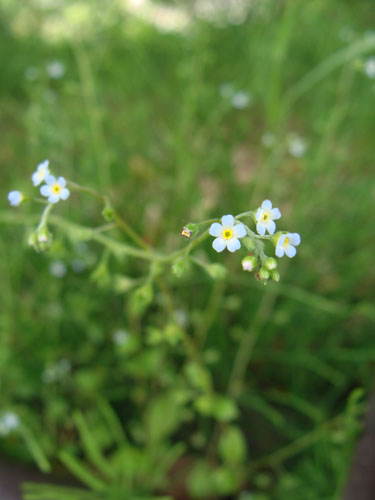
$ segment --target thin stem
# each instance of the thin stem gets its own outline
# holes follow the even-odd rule
[[[46,225],[48,218],[50,212],[53,206],[52,202],[51,204],[50,202],[45,208],[42,213],[42,215],[39,223],[37,227],[37,231],[41,229]]]

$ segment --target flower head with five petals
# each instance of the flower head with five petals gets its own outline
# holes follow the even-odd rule
[[[49,160],[45,160],[38,165],[36,171],[33,173],[31,178],[34,186],[37,186],[47,179],[46,178],[50,175],[49,167],[48,169],[49,164]]]
[[[237,251],[241,246],[239,239],[246,236],[246,227],[241,223],[235,223],[235,218],[231,215],[224,215],[221,219],[221,224],[216,222],[211,225],[209,229],[209,234],[215,238],[212,244],[213,248],[218,252],[222,252],[226,247],[231,252]]]
[[[44,185],[40,188],[40,192],[43,196],[48,197],[48,201],[51,203],[57,203],[60,199],[65,200],[69,197],[70,191],[66,187],[66,180],[62,177],[57,178],[51,175],[46,178],[46,185]]]
[[[281,218],[281,211],[277,208],[272,208],[272,202],[269,200],[263,200],[261,207],[257,211],[255,216],[257,224],[256,228],[258,233],[264,237],[266,229],[270,235],[274,234],[276,227],[274,220]]]
[[[295,247],[299,245],[301,241],[301,236],[297,233],[288,233],[286,234],[282,234],[279,238],[276,245],[275,253],[277,257],[283,257],[285,253],[290,259],[296,255],[297,251]]]

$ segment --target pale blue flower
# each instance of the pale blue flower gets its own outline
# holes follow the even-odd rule
[[[300,158],[303,157],[306,152],[307,148],[306,141],[302,138],[298,136],[290,136],[289,141],[288,147],[290,155],[296,158]]]
[[[20,191],[16,190],[15,190],[8,193],[8,200],[11,206],[19,206],[22,202],[24,198],[23,194]]]
[[[50,175],[49,166],[49,160],[45,160],[39,164],[38,165],[36,171],[33,173],[31,178],[34,186],[37,186],[47,179],[46,178]]]
[[[6,435],[18,428],[20,424],[20,419],[18,415],[12,412],[5,412],[0,418],[0,434],[5,435]]]
[[[256,225],[257,232],[264,237],[266,229],[270,235],[274,234],[276,227],[274,220],[281,218],[281,211],[277,208],[272,208],[272,202],[269,200],[263,200],[261,207],[257,209],[256,216],[257,227]]]
[[[288,257],[292,258],[296,255],[297,251],[295,247],[299,245],[301,241],[301,236],[297,233],[288,233],[286,234],[282,234],[278,240],[276,246],[275,253],[277,257],[283,257],[285,252]]]
[[[244,91],[236,91],[232,98],[232,106],[236,108],[237,109],[243,109],[249,106],[249,105],[251,101],[251,96],[247,93]]]
[[[57,60],[52,60],[46,65],[47,72],[50,78],[55,79],[59,79],[63,77],[65,73],[65,66],[61,61]]]
[[[373,79],[375,78],[375,57],[369,57],[365,62],[364,69],[366,74],[368,78]]]
[[[57,178],[51,175],[50,174],[46,179],[46,185],[44,185],[40,188],[40,192],[43,196],[48,197],[48,201],[51,203],[57,203],[60,199],[65,200],[69,197],[70,191],[66,187],[66,180],[62,177]]]
[[[212,244],[213,248],[218,252],[222,252],[226,248],[231,252],[237,251],[241,246],[239,238],[246,236],[246,230],[245,226],[241,223],[235,223],[235,218],[231,215],[224,215],[221,220],[221,224],[216,222],[211,225],[209,229],[209,235],[216,237]]]

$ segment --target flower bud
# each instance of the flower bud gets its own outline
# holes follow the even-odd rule
[[[227,268],[224,266],[220,264],[210,264],[212,265],[208,265],[206,269],[210,276],[214,279],[221,280],[225,278],[227,274]]]
[[[271,271],[271,279],[276,282],[279,282],[280,278],[280,274],[278,270],[276,269],[275,269]]]
[[[52,234],[48,230],[47,226],[42,226],[42,227],[33,232],[30,236],[28,240],[28,244],[33,247],[37,252],[44,251],[50,248],[53,238]]]
[[[257,258],[253,255],[248,255],[242,259],[242,267],[244,271],[246,271],[251,272],[255,270],[257,266]]]
[[[174,260],[171,268],[172,272],[175,276],[179,278],[184,275],[187,271],[189,267],[189,259],[187,258],[179,258],[175,260]]]
[[[276,259],[272,257],[268,257],[265,261],[264,266],[267,270],[271,271],[276,269],[277,267],[277,263]]]
[[[260,280],[267,281],[269,279],[270,275],[270,273],[265,267],[261,267],[261,269],[259,271],[259,278]]]

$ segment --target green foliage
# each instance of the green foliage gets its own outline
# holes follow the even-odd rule
[[[25,484],[25,500],[167,500],[185,492],[186,498],[232,498],[238,500],[339,499],[364,413],[375,358],[369,333],[373,330],[373,259],[369,225],[372,203],[369,190],[373,175],[373,79],[367,77],[363,68],[375,45],[370,23],[373,2],[344,0],[248,2],[248,14],[219,11],[214,19],[191,14],[193,2],[167,2],[188,18],[188,27],[166,31],[157,24],[164,15],[124,12],[122,2],[96,0],[73,2],[15,2],[0,0],[0,55],[3,62],[0,78],[0,157],[2,194],[0,204],[0,420],[6,411],[19,415],[20,426],[8,431],[0,427],[0,454],[15,461],[34,463],[40,470],[74,477],[82,484],[78,488]],[[297,258],[263,262],[253,255],[258,248],[252,239],[243,239],[242,255],[216,254],[204,238],[194,247],[206,226],[189,222],[252,209],[269,197],[282,211],[286,226],[302,234]],[[20,208],[8,207],[5,194],[12,189],[30,190],[30,176],[37,163],[48,157],[54,169],[85,188],[54,208],[46,224],[37,228],[42,207],[26,199]],[[119,213],[145,245],[134,245],[117,218]],[[173,259],[152,264],[148,248],[173,255]],[[65,73],[57,79],[46,68],[56,59],[64,64]],[[237,106],[238,90],[248,94],[247,106]],[[304,154],[295,154],[296,136],[304,139]],[[265,283],[240,268],[242,258]],[[267,255],[273,255],[272,241],[266,241]],[[183,251],[195,247],[194,256]]]

